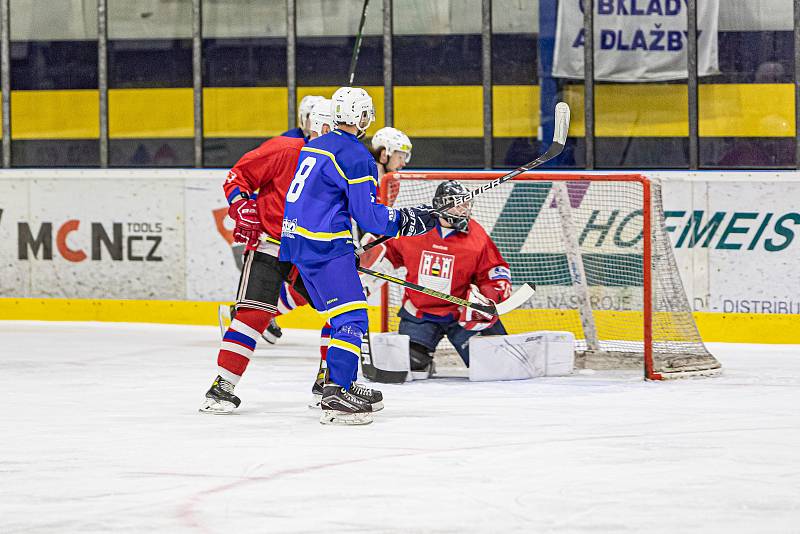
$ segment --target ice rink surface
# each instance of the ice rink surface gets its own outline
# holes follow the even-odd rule
[[[657,532],[800,533],[800,347],[711,344],[711,351],[724,363],[725,374],[718,378],[645,384],[637,374],[609,373],[497,383],[471,383],[462,379],[440,379],[383,387],[387,408],[376,415],[374,424],[363,427],[331,427],[318,424],[318,413],[306,407],[318,360],[316,332],[289,331],[276,347],[260,347],[237,391],[243,402],[235,416],[211,416],[196,412],[214,375],[219,330],[212,327],[95,323],[0,322],[0,355],[6,408],[0,412],[0,532],[206,532],[210,533],[271,532],[454,532]]]

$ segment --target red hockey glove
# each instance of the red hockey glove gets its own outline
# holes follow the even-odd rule
[[[460,310],[459,325],[467,330],[474,331],[480,331],[489,328],[497,322],[497,316],[488,315],[470,308],[462,307]],[[475,285],[471,285],[467,293],[466,299],[471,302],[487,305],[494,302],[482,294]]]
[[[258,218],[255,200],[242,198],[229,206],[228,214],[235,222],[235,227],[233,233],[234,241],[238,243],[245,243],[248,250],[253,250],[257,249],[259,242],[259,237],[263,230]]]

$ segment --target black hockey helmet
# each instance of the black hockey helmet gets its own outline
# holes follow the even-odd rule
[[[433,208],[438,209],[446,205],[457,198],[463,197],[469,193],[467,189],[459,182],[454,180],[451,180],[440,183],[435,192],[432,202]],[[462,232],[468,232],[468,225],[470,218],[472,205],[471,200],[452,208],[441,217],[450,224],[456,230]]]

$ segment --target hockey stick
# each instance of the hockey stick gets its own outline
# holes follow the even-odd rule
[[[570,116],[570,108],[566,103],[561,102],[556,105],[555,112],[555,126],[553,140],[547,151],[536,159],[516,169],[505,175],[474,189],[464,196],[458,197],[433,212],[438,215],[443,216],[446,211],[471,200],[475,197],[508,181],[522,173],[538,167],[560,155],[564,148],[569,128]],[[356,254],[360,255],[371,248],[383,243],[395,236],[383,236],[378,239],[356,249]]]
[[[464,299],[423,286],[383,273],[359,266],[358,270],[363,273],[379,278],[451,303],[477,310],[489,315],[499,316],[507,313],[519,307],[530,299],[534,293],[534,287],[527,283],[524,284],[519,288],[507,299],[497,304],[485,305],[468,301]]]
[[[366,14],[369,0],[364,0],[358,31],[352,54],[348,77],[348,86],[352,86],[354,80],[354,76],[360,50],[362,39],[362,33],[366,18]]]

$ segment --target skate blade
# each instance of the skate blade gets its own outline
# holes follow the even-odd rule
[[[198,411],[202,413],[206,413],[214,415],[227,415],[232,413],[236,407],[233,403],[226,401],[218,401],[211,399],[207,399]]]
[[[318,394],[313,394],[312,399],[313,400],[309,401],[308,406],[311,409],[319,409],[321,406],[322,395]]]
[[[322,416],[320,418],[320,423],[327,425],[365,425],[373,422],[372,414],[367,412],[359,413],[349,413],[332,410],[323,410]]]

